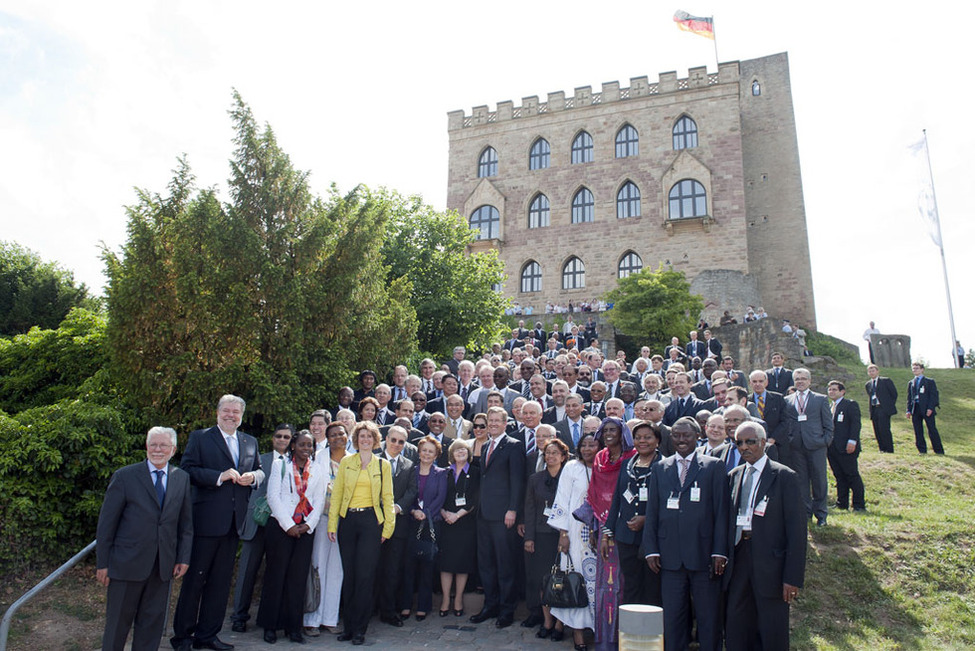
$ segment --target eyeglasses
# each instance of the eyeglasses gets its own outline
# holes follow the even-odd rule
[[[291,435],[289,434],[274,434],[272,439],[279,440],[287,440],[291,439]]]
[[[484,424],[477,423],[479,424],[473,424],[472,427],[474,429],[486,429],[487,426]]]
[[[746,445],[749,446],[755,446],[759,443],[759,439],[753,438],[748,439],[744,439],[736,440],[736,446],[741,447]]]
[[[405,440],[401,440],[389,438],[388,440],[387,438],[387,445],[403,445],[405,444]]]

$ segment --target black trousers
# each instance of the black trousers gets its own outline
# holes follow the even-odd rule
[[[526,563],[526,604],[531,612],[541,613],[541,597],[542,583],[545,576],[549,574],[557,559],[558,549],[559,532],[546,526],[551,532],[538,529],[535,534],[534,547],[534,553],[523,553]]]
[[[697,637],[701,651],[718,651],[721,646],[721,633],[720,608],[721,582],[710,578],[709,570],[691,571],[682,566],[679,570],[671,570],[661,569],[661,588],[663,600],[664,616],[665,647],[666,651],[683,651],[689,647],[692,617],[693,612],[697,622]],[[693,611],[691,607],[691,599],[693,599]]]
[[[403,563],[407,539],[406,537],[397,537],[394,533],[394,536],[381,545],[381,568],[376,580],[376,591],[380,615],[388,618],[407,608],[400,593],[400,589],[403,581],[404,567]],[[401,521],[397,518],[397,528]],[[405,527],[407,522],[402,521]]]
[[[789,648],[789,606],[778,593],[774,598],[765,598],[755,592],[751,581],[754,563],[751,540],[743,540],[736,546],[732,572],[727,592],[727,602],[725,640],[727,651],[775,651]]]
[[[267,566],[265,572],[260,605],[257,617],[257,625],[262,628],[272,630],[284,629],[289,634],[301,633],[306,585],[311,563],[314,535],[308,532],[298,538],[290,537],[272,517],[265,528],[265,541]]]
[[[365,635],[372,612],[374,602],[373,597],[376,570],[380,560],[382,526],[378,523],[374,509],[370,509],[363,511],[348,511],[345,517],[340,519],[337,532],[344,575],[343,580],[343,597],[345,632],[355,635]]]
[[[848,508],[850,504],[850,494],[852,491],[852,504],[854,509],[861,509],[865,507],[864,485],[858,470],[858,452],[851,454],[837,452],[831,445],[827,452],[827,458],[836,481],[837,493],[837,505],[841,508]]]
[[[515,576],[518,557],[512,557],[511,551],[514,543],[512,537],[518,538],[515,527],[507,528],[502,520],[488,520],[478,517],[478,563],[484,591],[484,610],[489,611],[497,610],[500,616],[513,617],[517,601]]]
[[[107,591],[106,624],[103,636],[102,649],[109,651],[123,651],[130,628],[135,625],[131,647],[133,651],[155,651],[159,646],[164,631],[166,610],[171,581],[161,581],[159,574],[158,557],[146,581],[126,581],[118,579],[111,579]]]
[[[264,560],[265,554],[265,527],[259,525],[254,536],[251,540],[242,542],[238,570],[238,574],[234,592],[234,608],[231,621],[246,623],[250,618],[249,610],[251,605],[257,575]]]
[[[874,432],[880,452],[893,453],[894,449],[891,428],[891,416],[880,412],[878,407],[873,407],[871,417]]]
[[[651,571],[644,557],[640,552],[640,544],[629,544],[617,541],[616,543],[623,583],[623,588],[621,604],[640,604],[662,606],[661,581],[660,574]]]
[[[233,524],[231,530],[223,536],[194,536],[189,571],[184,577],[174,616],[174,636],[171,641],[174,647],[192,638],[202,643],[211,642],[216,638],[222,627],[227,607],[238,543],[237,528]]]
[[[927,453],[927,449],[924,431],[924,427],[926,424],[931,442],[932,449],[937,454],[944,454],[941,439],[935,423],[935,415],[934,411],[930,416],[925,416],[923,412],[919,409],[915,409],[912,413],[912,421],[914,429],[916,442],[916,446],[919,452],[923,454]]]

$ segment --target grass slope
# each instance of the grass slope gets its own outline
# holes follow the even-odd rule
[[[917,454],[911,422],[905,417],[907,384],[912,375],[909,369],[884,370],[898,387],[900,415],[893,418],[895,455],[879,454],[867,408],[865,367],[855,369],[860,380],[848,387],[847,397],[858,401],[863,412],[862,447],[859,466],[866,487],[867,515],[831,511],[826,529],[811,529],[805,591],[792,611],[793,647],[803,649],[975,649],[975,527],[973,523],[975,491],[975,371],[931,369],[927,375],[938,382],[941,406],[937,420],[947,456]],[[830,472],[830,503],[835,502],[835,486]]]

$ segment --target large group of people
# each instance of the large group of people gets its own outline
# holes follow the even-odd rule
[[[141,613],[158,608],[171,578],[184,575],[170,640],[174,648],[232,649],[220,639],[239,541],[243,541],[231,619],[234,631],[247,630],[255,582],[262,560],[266,568],[255,622],[269,644],[281,633],[296,643],[329,629],[355,645],[364,643],[372,616],[395,628],[429,616],[509,627],[522,600],[538,638],[558,641],[571,634],[576,651],[585,651],[590,634],[597,649],[617,648],[619,604],[640,603],[663,607],[666,649],[687,649],[694,634],[701,649],[788,648],[789,609],[804,584],[807,521],[827,525],[827,466],[836,476],[838,508],[866,509],[856,460],[860,450],[860,411],[840,381],[829,382],[828,397],[812,391],[809,370],[784,368],[784,355],[773,352],[771,368],[741,372],[709,331],[673,341],[658,355],[646,347],[629,367],[622,358],[605,360],[578,325],[550,334],[537,325],[532,331],[519,324],[508,341],[472,361],[460,346],[444,365],[424,358],[415,372],[397,365],[385,384],[370,370],[359,374],[359,388],[343,387],[334,408],[313,411],[306,430],[283,424],[274,429],[270,451],[260,455],[256,438],[239,431],[246,404],[233,394],[219,399],[215,427],[191,433],[179,469],[168,463],[175,450],[175,431],[153,427],[147,438],[147,461],[116,472],[106,496],[98,531],[98,578],[110,588],[105,648],[120,648],[134,620],[139,648],[156,648],[165,622]],[[583,576],[589,603],[574,608],[547,604],[542,585],[554,564]],[[908,414],[919,428],[927,425],[935,452],[943,452],[934,423],[937,389],[920,368],[909,390]],[[890,452],[890,386],[870,367],[870,413],[881,449]],[[158,508],[159,527],[144,527],[130,539],[131,518]],[[467,614],[464,594],[483,590],[482,609]],[[140,506],[132,514],[125,508],[127,492]]]

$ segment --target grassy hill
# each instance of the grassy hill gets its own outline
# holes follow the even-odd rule
[[[892,422],[895,455],[879,454],[867,408],[865,367],[854,369],[860,379],[847,389],[847,397],[858,401],[864,414],[860,468],[866,489],[867,514],[831,512],[826,529],[811,529],[805,591],[792,611],[793,646],[802,649],[975,649],[975,429],[975,371],[930,369],[927,375],[938,382],[941,406],[937,420],[947,456],[918,455],[910,422],[902,413]],[[884,370],[898,387],[900,412],[906,408],[906,387],[912,375],[909,369]],[[830,503],[835,502],[835,486],[830,474]]]

